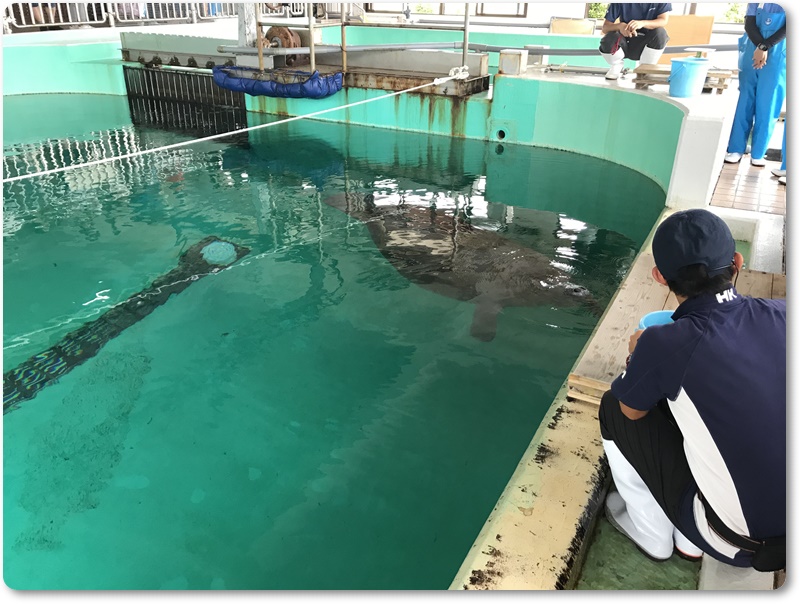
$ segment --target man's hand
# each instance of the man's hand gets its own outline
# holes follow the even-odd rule
[[[627,23],[621,22],[617,24],[618,26],[618,31],[622,36],[627,37],[631,37],[636,34],[634,34],[629,31],[629,23]]]
[[[644,27],[643,21],[635,20],[631,20],[633,21],[628,22],[627,27],[628,37],[632,37],[637,35],[638,30]]]
[[[639,339],[644,330],[639,329],[635,331],[630,337],[628,346],[629,354],[633,353]]]
[[[760,48],[756,48],[753,55],[753,68],[757,70],[761,69],[765,66],[767,61],[768,51],[761,50]]]

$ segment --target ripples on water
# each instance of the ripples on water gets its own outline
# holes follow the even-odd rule
[[[301,122],[254,132],[249,139],[204,144],[4,185],[4,367],[7,371],[143,289],[176,266],[178,255],[208,235],[230,240],[252,250],[239,264],[194,284],[108,343],[100,352],[5,418],[5,581],[14,588],[148,588],[446,588],[597,321],[596,315],[580,307],[532,306],[501,311],[495,340],[486,343],[469,336],[475,305],[413,285],[382,256],[366,224],[324,202],[333,194],[374,195],[379,204],[436,210],[542,254],[553,269],[606,304],[663,206],[663,192],[638,174],[598,160],[565,153],[484,143],[313,122]],[[184,140],[181,135],[126,125],[77,136],[5,146],[4,175],[28,173]]]

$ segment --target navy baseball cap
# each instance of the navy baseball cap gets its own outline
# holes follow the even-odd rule
[[[652,249],[656,265],[665,279],[670,280],[676,279],[679,269],[690,265],[701,264],[706,265],[709,277],[723,273],[732,264],[735,251],[735,242],[728,226],[721,218],[711,212],[701,209],[692,209],[674,213],[660,224],[653,238]]]

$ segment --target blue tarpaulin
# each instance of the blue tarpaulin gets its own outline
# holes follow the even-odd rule
[[[331,95],[341,90],[343,83],[343,74],[339,72],[323,76],[316,70],[312,73],[300,71],[283,71],[266,70],[262,72],[254,68],[227,66],[215,66],[212,70],[215,84],[225,89],[238,92],[242,92],[254,96],[263,96],[287,98],[323,98]]]

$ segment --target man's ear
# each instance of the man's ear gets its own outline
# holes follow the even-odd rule
[[[741,271],[742,268],[744,263],[744,259],[742,254],[738,252],[734,252],[733,262],[734,264],[737,272]]]
[[[668,286],[667,280],[663,276],[659,270],[655,265],[652,270],[652,276],[655,281],[663,285]]]

